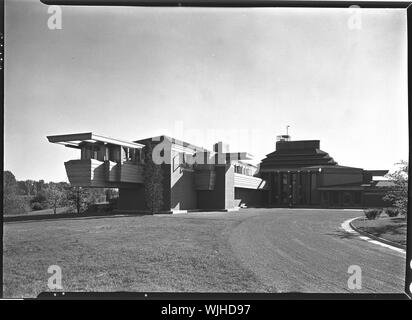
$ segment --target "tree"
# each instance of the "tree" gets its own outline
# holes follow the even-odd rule
[[[78,214],[82,213],[83,212],[87,209],[88,203],[88,191],[86,188],[78,187],[72,187],[68,189],[67,198],[68,204],[75,209]]]
[[[25,183],[27,191],[28,192],[27,195],[32,196],[30,195],[35,195],[36,192],[35,187],[35,181],[31,180],[26,180]]]
[[[3,176],[3,209],[5,214],[9,214],[11,213],[24,211],[25,207],[25,203],[23,199],[18,196],[17,182],[14,175],[9,171],[4,171]]]
[[[40,181],[35,181],[34,183],[35,187],[35,191],[37,193],[35,194],[43,192],[45,188],[45,184],[44,180],[38,180]]]
[[[146,148],[144,168],[144,184],[145,198],[146,204],[149,210],[152,214],[156,213],[160,211],[163,205],[163,183],[162,185],[163,178],[163,174],[161,165],[155,164],[152,158],[153,147],[150,143]]]
[[[23,181],[17,181],[18,194],[21,195],[32,196],[36,194],[35,181],[31,180],[27,180]]]
[[[53,208],[54,215],[55,213],[56,215],[57,208],[63,205],[64,205],[65,200],[65,196],[63,191],[59,188],[57,184],[53,183],[50,183],[49,186],[46,191],[46,196],[49,207]]]
[[[18,194],[21,195],[30,195],[28,190],[27,185],[25,181],[17,181],[17,186]]]
[[[37,204],[38,204],[41,209],[39,209],[39,210],[47,208],[48,204],[48,198],[47,200],[46,190],[42,190],[42,191],[37,193],[33,198],[31,198],[30,202],[32,205],[36,203]]]
[[[88,194],[87,195],[86,201],[88,204],[92,204],[101,203],[106,201],[106,193],[104,189],[102,188],[88,188],[87,191]]]
[[[389,187],[389,188],[385,195],[383,199],[389,201],[399,210],[400,214],[406,216],[407,211],[408,197],[408,162],[403,160],[396,164],[394,164],[400,166],[396,171],[387,175],[388,178],[393,182],[393,186]]]
[[[13,173],[9,171],[4,171],[3,176],[3,181],[4,193],[11,192],[11,191],[15,192],[16,191],[17,183],[16,179]]]

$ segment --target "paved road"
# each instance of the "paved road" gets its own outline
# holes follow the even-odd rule
[[[405,255],[384,247],[370,243],[342,230],[340,226],[345,220],[362,215],[361,211],[331,210],[311,210],[274,209],[264,210],[257,215],[245,218],[236,228],[231,231],[229,240],[235,254],[243,265],[254,272],[265,283],[271,286],[273,292],[308,292],[325,293],[346,292],[369,293],[400,293],[404,291]],[[362,290],[349,290],[347,283],[349,275],[348,270],[349,265],[359,265],[362,270]]]

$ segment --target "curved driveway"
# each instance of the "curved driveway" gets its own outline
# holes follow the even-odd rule
[[[404,291],[405,255],[384,247],[364,241],[357,236],[344,231],[340,227],[345,220],[362,215],[360,211],[335,210],[283,209],[265,209],[249,218],[244,219],[235,229],[231,230],[229,241],[236,256],[245,267],[252,271],[266,284],[270,287],[272,292],[307,292],[326,293],[345,292],[368,293],[400,293]],[[352,265],[357,265],[361,267],[362,273],[362,290],[349,290],[347,283],[349,277],[348,268]]]

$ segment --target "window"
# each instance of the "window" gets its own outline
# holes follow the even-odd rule
[[[99,146],[89,145],[83,145],[81,151],[81,159],[85,159],[90,160],[90,159],[103,160],[103,156],[100,151],[100,147]]]
[[[122,147],[123,149],[123,161],[130,162],[135,162],[136,157],[135,150],[135,149],[130,148],[126,147]]]
[[[333,193],[332,191],[332,204],[336,206],[339,205],[339,192],[334,191]]]
[[[109,160],[115,162],[119,162],[120,160],[120,146],[110,146],[109,149]]]
[[[346,206],[350,206],[352,203],[352,195],[348,192],[344,192],[343,195],[343,205]]]
[[[179,154],[177,154],[173,156],[173,171],[176,171],[178,169],[179,165],[179,158],[180,158]]]
[[[142,150],[140,149],[135,149],[135,162],[137,163],[141,163],[142,161]]]
[[[124,147],[122,147],[122,161],[127,161],[128,159],[128,148]]]
[[[191,154],[182,152],[181,153],[177,153],[179,154],[175,157],[179,160],[179,165],[181,168],[181,170],[192,171],[193,171],[194,165],[194,159]]]
[[[354,203],[358,205],[361,204],[361,192],[357,191],[359,192],[355,192],[354,195]]]

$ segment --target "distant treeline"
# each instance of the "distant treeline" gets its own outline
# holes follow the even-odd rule
[[[58,208],[67,207],[68,211],[74,211],[78,213],[84,212],[92,205],[97,203],[108,202],[115,203],[119,194],[117,189],[72,187],[67,182],[51,182],[47,183],[43,180],[36,181],[32,180],[17,181],[13,173],[6,170],[3,174],[3,208],[4,214],[16,214],[39,210],[52,209],[55,214]]]

